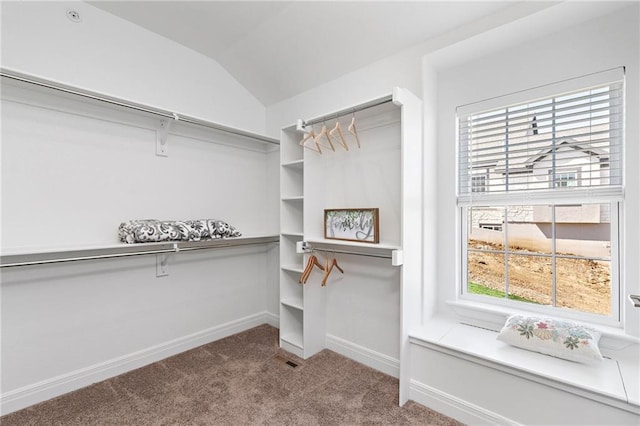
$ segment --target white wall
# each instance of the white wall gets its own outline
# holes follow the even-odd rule
[[[258,133],[265,133],[265,107],[215,61],[187,48],[83,2],[3,1],[0,6],[2,21],[2,46],[1,66],[10,69],[167,110]],[[76,24],[67,18],[66,13],[69,9],[79,11],[82,21]]]
[[[353,106],[374,99],[391,94],[393,86],[405,88],[420,96],[422,85],[421,62],[424,55],[471,36],[543,9],[550,7],[553,3],[539,2],[521,2],[492,15],[480,19],[463,27],[455,29],[434,39],[426,41],[319,86],[290,98],[267,107],[267,134],[278,138],[280,129],[296,122],[299,118],[308,119]]]
[[[463,39],[551,6],[538,2],[525,2],[443,35],[439,38],[422,43],[281,102],[267,107],[267,133],[277,137],[281,128],[295,123],[297,119],[309,119],[353,106],[372,99],[391,94],[393,87],[403,87],[418,95],[422,90],[421,64],[423,55]],[[383,283],[393,277],[385,275],[375,277],[365,270],[362,276],[375,283],[376,291],[362,296],[362,303],[356,308],[347,310],[343,308],[345,300],[352,300],[358,292],[366,292],[366,281],[354,280],[354,286],[328,290],[327,316],[327,335],[340,337],[348,342],[397,360],[399,342],[400,316],[396,309],[400,307],[399,289],[391,289]],[[424,222],[428,231],[427,238],[431,239],[437,222],[430,220]],[[425,150],[425,160],[432,164],[435,158],[430,150]],[[435,175],[435,167],[428,167],[425,171],[426,176]],[[435,267],[425,267],[425,274],[435,274]],[[436,195],[432,193],[424,200],[429,205]],[[429,99],[427,107],[432,107],[433,100]],[[374,337],[380,329],[378,341]],[[424,290],[433,293],[433,288]],[[434,128],[426,128],[427,133]],[[363,320],[365,316],[370,320]]]
[[[425,259],[425,328],[437,334],[437,322],[444,317],[457,318],[447,303],[456,299],[458,262],[456,188],[456,161],[455,110],[457,106],[624,65],[627,72],[626,110],[627,116],[625,139],[626,195],[623,219],[623,255],[622,259],[624,300],[622,310],[625,333],[639,337],[640,310],[632,308],[625,295],[640,291],[639,278],[640,229],[637,218],[640,214],[640,177],[637,165],[640,160],[640,148],[637,143],[640,131],[637,118],[640,114],[640,86],[639,7],[636,3],[623,9],[610,11],[595,19],[574,21],[571,10],[581,11],[582,3],[568,2],[555,9],[484,34],[426,56],[423,60],[425,109],[425,122],[436,126],[435,130],[425,132],[425,145],[433,158],[425,157],[425,165],[436,168],[431,180],[425,180],[426,205],[424,217],[438,225],[425,232],[426,253],[432,252],[434,257]],[[550,398],[549,389],[484,366],[480,363],[470,363],[446,354],[435,355],[414,345],[412,349],[413,365],[412,386],[425,390],[434,397],[432,401],[448,414],[470,423],[516,422],[526,424],[552,423],[635,424],[638,416],[608,406],[596,407],[591,401],[557,391],[557,398]],[[545,404],[545,411],[533,406],[521,407],[522,400],[533,397],[539,391],[558,404]],[[533,29],[539,34],[536,38],[512,44],[511,35],[526,33]],[[463,375],[442,372],[459,372],[472,365]],[[582,413],[571,418],[567,417],[567,412]],[[485,385],[490,381],[496,381],[496,387]],[[628,349],[637,353],[637,344]],[[438,367],[425,373],[436,362]],[[632,373],[625,380],[635,380]],[[516,388],[521,388],[522,392],[512,392]],[[591,407],[584,411],[580,406]]]
[[[184,125],[173,127],[168,139],[169,157],[155,156],[157,120],[89,102],[69,99],[5,82],[2,93],[2,254],[117,244],[117,228],[121,221],[144,218],[176,219],[220,218],[234,225],[246,236],[277,234],[276,208],[268,197],[274,193],[272,146]],[[2,366],[2,411],[11,411],[267,321],[275,324],[273,315],[268,315],[268,288],[277,282],[277,250],[269,245],[171,254],[168,263],[168,276],[156,277],[156,257],[152,256],[3,269],[1,286]]]
[[[640,213],[638,196],[640,189],[637,164],[640,159],[640,150],[635,142],[638,138],[638,123],[633,118],[638,116],[638,60],[638,5],[572,27],[567,19],[562,30],[519,45],[479,57],[483,36],[451,48],[459,57],[455,65],[451,65],[451,52],[436,52],[424,60],[437,69],[437,106],[435,119],[437,123],[437,212],[438,232],[436,242],[440,255],[437,261],[437,279],[425,285],[439,288],[436,310],[443,313],[449,312],[445,301],[456,299],[456,236],[458,232],[456,224],[455,127],[455,107],[485,99],[624,65],[627,71],[627,118],[625,156],[627,199],[625,205],[625,218],[636,218]],[[624,250],[623,259],[625,294],[639,290],[637,277],[640,271],[634,259],[638,259],[640,231],[636,220],[626,220],[624,224]],[[624,303],[625,321],[629,333],[639,335],[640,314]],[[464,52],[474,51],[475,60],[464,61]]]
[[[268,201],[275,183],[269,181],[268,151],[273,146],[177,123],[172,127],[167,141],[169,156],[155,156],[157,120],[78,100],[62,100],[50,91],[34,90],[25,84],[13,85],[6,82],[3,86],[2,166],[2,246],[4,251],[112,244],[117,243],[117,227],[120,222],[137,218],[152,218],[170,220],[185,218],[216,218],[228,221],[246,235],[277,234],[277,223],[273,217],[273,203]],[[256,221],[256,210],[264,210],[264,220]]]
[[[2,80],[2,252],[7,252],[115,244],[119,222],[137,218],[223,218],[248,235],[278,234],[278,154],[274,146],[178,123],[173,125],[168,139],[169,157],[154,155],[159,118],[126,111]],[[156,257],[150,256],[3,269],[1,279],[1,413],[9,412],[268,321],[277,326],[273,312],[277,313],[277,247],[251,246],[174,254],[168,258],[168,276],[156,277]],[[2,67],[256,132],[264,131],[264,108],[215,62],[83,3],[2,2]],[[82,13],[82,24],[74,24],[64,16],[69,4]]]
[[[379,208],[379,227],[380,245],[398,246],[402,240],[401,209],[401,138],[400,111],[396,107],[368,118],[362,112],[357,122],[361,148],[351,141],[349,152],[336,145],[336,152],[325,152],[321,155],[310,151],[305,152],[304,179],[304,235],[308,241],[324,239],[323,210],[333,208]],[[336,255],[337,259],[345,271],[344,275],[333,273],[324,290],[326,294],[326,335],[363,347],[394,360],[399,359],[400,327],[400,297],[401,291],[400,268],[391,265],[389,259],[371,259],[355,256]],[[319,281],[316,274],[305,286],[319,286]],[[342,119],[343,129],[349,125],[348,117]]]

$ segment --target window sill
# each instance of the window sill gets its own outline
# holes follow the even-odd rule
[[[636,382],[640,371],[636,346],[618,352],[618,358],[605,358],[601,364],[595,365],[581,364],[513,347],[495,339],[498,332],[447,319],[437,318],[427,321],[425,329],[413,331],[410,335],[410,342],[414,345],[437,351],[565,391],[634,413],[640,414],[640,385]]]
[[[506,320],[510,315],[517,314],[527,316],[547,316],[547,314],[493,305],[467,300],[456,300],[446,302],[457,315],[461,322],[480,327],[496,331],[500,331]],[[608,355],[616,356],[616,353],[610,354],[609,351],[619,351],[635,344],[640,344],[640,338],[626,334],[622,328],[613,327],[600,324],[594,324],[584,321],[569,319],[587,325],[601,332],[602,336],[599,345],[604,354]]]

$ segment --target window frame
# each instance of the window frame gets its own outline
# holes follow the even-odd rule
[[[482,199],[484,194],[469,190],[462,198],[467,198],[461,202],[460,179],[462,180],[460,154],[460,116],[470,116],[480,104],[484,104],[481,110],[504,108],[510,104],[530,102],[541,97],[554,97],[568,90],[586,90],[590,87],[604,84],[602,79],[617,75],[615,79],[605,81],[621,82],[622,97],[621,112],[622,122],[618,145],[611,147],[621,159],[620,164],[624,164],[624,123],[625,117],[624,93],[625,87],[623,67],[514,93],[471,104],[456,108],[455,124],[456,152],[456,187],[458,203],[456,210],[458,274],[456,281],[457,299],[466,302],[472,302],[491,310],[491,306],[502,307],[511,312],[529,312],[605,325],[620,328],[624,326],[622,305],[623,285],[623,256],[621,243],[624,233],[622,215],[625,210],[623,193],[625,176],[624,168],[619,176],[621,189],[616,196],[616,191],[592,191],[587,187],[582,187],[579,182],[575,187],[560,187],[560,192],[521,197],[522,193],[510,198],[508,191],[493,199]],[[571,204],[610,204],[611,262],[610,316],[574,310],[567,308],[535,304],[484,295],[475,294],[468,291],[468,209],[473,206],[494,207],[512,205],[567,205]],[[480,199],[469,201],[475,195]],[[472,181],[469,174],[465,179]],[[550,179],[551,190],[554,184]]]

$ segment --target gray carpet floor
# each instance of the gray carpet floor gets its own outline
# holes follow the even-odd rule
[[[358,425],[362,424],[405,425],[460,425],[456,421],[413,402],[398,407],[398,380],[328,350],[323,351],[304,361],[278,348],[278,329],[263,325],[237,334],[19,411],[0,417],[1,426],[24,425]],[[293,368],[287,361],[298,364]]]

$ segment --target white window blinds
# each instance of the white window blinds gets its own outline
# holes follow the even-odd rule
[[[622,171],[623,123],[623,69],[617,69],[558,84],[535,89],[463,107],[458,109],[458,199],[460,206],[486,202],[495,203],[537,199],[544,200],[604,197],[610,199],[621,198],[623,193]],[[514,95],[523,100],[511,104],[505,103],[514,99]]]

